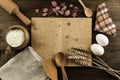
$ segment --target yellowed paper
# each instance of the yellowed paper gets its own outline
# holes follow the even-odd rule
[[[58,52],[67,50],[68,48],[75,47],[77,48],[82,47],[86,49],[89,49],[91,44],[92,32],[92,22],[91,18],[32,18],[32,46],[38,53],[42,58],[46,58],[50,56],[53,56]],[[74,64],[68,63],[68,65],[72,65]],[[90,66],[91,64],[93,62],[90,62]]]

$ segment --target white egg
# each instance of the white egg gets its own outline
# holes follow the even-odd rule
[[[102,46],[107,46],[109,44],[109,40],[108,37],[102,34],[97,34],[96,36],[96,40],[99,45]]]
[[[100,56],[104,54],[104,48],[98,44],[92,44],[91,46],[91,50],[93,53],[94,54]]]

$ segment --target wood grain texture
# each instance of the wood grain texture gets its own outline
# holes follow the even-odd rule
[[[110,44],[106,47],[105,48],[105,54],[102,58],[107,64],[116,69],[120,69],[120,26],[119,28],[120,24],[120,0],[83,0],[87,7],[91,8],[94,12],[93,21],[93,26],[94,28],[95,15],[96,11],[95,10],[97,5],[103,2],[106,2],[112,16],[114,22],[117,26],[117,33],[116,37],[110,37]],[[20,24],[23,26],[25,26],[17,17],[13,16],[12,16],[7,13],[2,9],[0,7],[0,66],[1,66],[5,63],[12,57],[17,54],[15,52],[11,54],[4,54],[4,51],[7,45],[6,45],[4,37],[5,36],[4,33],[7,28],[13,25]],[[68,74],[69,80],[91,80],[89,79],[96,80],[117,80],[103,71],[95,69],[87,68],[66,68]],[[27,16],[30,18],[31,17],[39,17],[41,16],[41,12],[37,14],[35,12],[35,7],[38,6],[39,6],[40,10],[44,7],[46,7],[50,5],[50,3],[48,3],[52,0],[14,0],[19,6],[21,11]],[[79,6],[80,10],[79,18],[80,17],[85,17],[84,12],[83,14],[83,9],[80,4],[79,4],[77,0],[57,0],[58,2],[62,2],[73,3]],[[93,32],[93,43],[95,43],[95,36],[97,33],[98,32]],[[61,71],[58,68],[59,75],[60,80],[61,78],[61,74],[60,76]],[[27,28],[30,30],[30,28],[26,27]]]

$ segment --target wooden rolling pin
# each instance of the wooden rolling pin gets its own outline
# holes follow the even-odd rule
[[[11,0],[0,0],[0,6],[4,9],[10,14],[14,14],[20,19],[27,25],[30,25],[31,24],[31,20],[29,19],[23,14],[19,11],[19,8],[17,4],[16,4]]]

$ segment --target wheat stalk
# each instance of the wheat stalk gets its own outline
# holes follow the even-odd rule
[[[71,59],[76,63],[86,66],[88,66],[87,62],[86,64],[85,61],[89,61],[88,58],[91,58],[89,56],[91,52],[88,50],[86,50],[82,48],[72,48],[70,49],[66,52],[69,60],[70,59]],[[99,67],[91,66],[94,68],[96,68],[104,70],[113,76],[120,80],[120,76],[118,75],[120,75],[120,71],[119,70],[115,70],[108,66],[102,59],[95,55],[92,56],[95,56],[91,59],[94,60],[91,62],[97,66]]]

